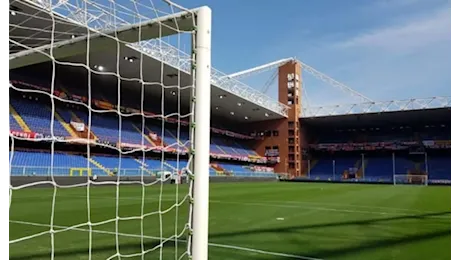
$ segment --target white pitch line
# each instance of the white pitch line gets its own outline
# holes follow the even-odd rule
[[[323,207],[316,207],[296,205],[276,204],[267,203],[251,202],[240,202],[222,201],[210,200],[209,203],[232,204],[236,205],[257,206],[270,207],[287,208],[308,209],[312,210],[325,211],[329,211],[347,213],[360,214],[383,215],[409,216],[413,216],[413,214],[406,213],[402,212],[388,212],[368,211],[354,210],[342,209]],[[446,219],[450,219],[450,216],[428,216],[426,217],[433,218]],[[426,214],[436,213],[434,212],[426,212]],[[423,212],[418,212],[421,213]]]
[[[278,256],[287,258],[305,260],[324,260],[322,259],[296,255],[277,252],[274,252],[257,249],[242,247],[231,245],[220,244],[208,242],[209,247],[210,246],[229,249],[233,249],[237,250],[250,252],[254,253],[265,254],[274,256]],[[52,226],[48,224],[29,222],[23,221],[9,220],[10,223],[20,224],[33,226],[44,227],[48,228]],[[89,229],[81,228],[74,228],[66,226],[53,225],[53,229],[54,228],[66,229],[76,231],[89,232]],[[91,232],[103,234],[117,235],[117,233],[108,231],[98,230],[92,229]],[[118,235],[127,237],[140,238],[141,236],[136,234],[122,233],[118,233]],[[162,238],[158,237],[144,235],[143,238],[156,239],[160,240]],[[187,243],[187,240],[178,239],[177,242]]]
[[[322,211],[329,211],[345,213],[359,214],[382,215],[411,216],[414,214],[433,214],[437,212],[421,211],[417,211],[407,210],[407,212],[398,212],[376,211],[355,210],[349,209],[342,209],[330,207],[322,207],[306,206],[309,204],[326,205],[338,205],[340,204],[326,203],[322,204],[322,203],[297,202],[293,201],[285,201],[289,204],[280,204],[275,202],[284,203],[281,201],[269,201],[269,203],[263,202],[234,202],[226,200],[209,200],[209,203],[226,204],[230,204],[252,206],[278,207],[281,208],[291,208],[306,209]],[[351,207],[359,207],[373,209],[382,209],[402,211],[405,209],[386,207],[359,206],[351,204],[342,204],[344,205],[348,205]],[[90,196],[91,199],[101,199],[99,200],[109,199],[113,200],[117,197],[107,196]],[[119,200],[134,201],[138,201],[141,200],[137,197],[119,197]],[[168,199],[174,197],[171,195],[162,195],[162,201],[175,201],[175,199]],[[80,198],[86,198],[86,196],[74,195],[76,196],[64,195],[59,195],[59,197]],[[430,218],[446,219],[450,219],[450,216],[427,216]],[[143,198],[147,201],[157,201],[160,199],[156,197],[150,198]]]
[[[342,203],[341,204],[337,203],[322,202],[306,201],[263,201],[266,203],[287,203],[301,205],[306,205],[310,204],[317,205],[341,206],[360,208],[373,210],[378,209],[400,211],[405,211],[405,213],[411,212],[414,213],[434,213],[436,212],[425,211],[419,210],[409,209],[390,207],[373,206],[365,205],[352,204]]]

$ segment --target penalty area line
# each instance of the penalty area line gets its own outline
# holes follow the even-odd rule
[[[293,259],[310,260],[324,260],[322,259],[316,258],[297,255],[282,253],[250,248],[243,247],[231,245],[221,244],[209,242],[208,245],[214,247],[237,250],[255,253],[276,256]],[[52,226],[48,224],[29,222],[23,221],[9,220],[10,223],[50,228]],[[80,228],[76,227],[74,228],[66,226],[53,225],[54,228],[65,229],[76,231],[88,232],[91,230],[84,228]],[[115,232],[93,229],[90,231],[94,233],[113,235],[117,235],[117,233]],[[135,238],[139,238],[142,236],[137,234],[122,233],[118,233],[118,236],[130,237]],[[160,240],[160,237],[150,236],[145,235],[142,237],[152,239],[156,239]],[[181,239],[177,239],[178,242],[186,243],[188,241]]]

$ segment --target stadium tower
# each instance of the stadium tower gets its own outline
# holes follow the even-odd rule
[[[301,176],[304,171],[306,166],[303,162],[302,157],[302,149],[306,144],[305,131],[301,131],[300,126],[300,121],[302,110],[302,69],[300,64],[294,60],[292,60],[278,67],[278,94],[279,102],[289,106],[289,110],[286,118],[274,120],[270,120],[265,122],[254,124],[255,131],[259,133],[263,133],[263,138],[256,143],[256,151],[260,154],[268,154],[272,152],[279,157],[279,162],[273,167],[277,173],[286,173],[293,177],[297,176]]]

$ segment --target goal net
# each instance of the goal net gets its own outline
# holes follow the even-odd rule
[[[187,9],[168,0],[113,1],[109,0],[22,0],[10,2],[9,20],[10,92],[10,142],[9,167],[10,173],[9,238],[10,258],[61,259],[207,259],[208,227],[210,96],[211,58],[210,54],[211,12],[208,7]]]
[[[404,185],[402,184],[409,185],[428,185],[428,176],[426,175],[421,175],[395,174],[393,179],[394,185]]]

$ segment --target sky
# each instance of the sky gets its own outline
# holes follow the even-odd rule
[[[212,67],[229,74],[285,58],[293,57],[357,91],[375,101],[388,101],[451,95],[451,0],[144,0],[119,0],[128,6],[132,5],[137,6],[131,11],[146,12],[155,17],[151,9],[140,10],[141,6],[138,2],[163,10],[172,10],[164,1],[172,1],[186,8],[194,8],[205,5],[212,9]],[[302,76],[304,93],[302,99],[311,106],[346,104],[363,102],[347,93],[321,81],[304,71]],[[277,100],[277,81],[269,82],[274,70],[241,79],[241,81],[258,90],[262,90],[270,82],[267,94]],[[189,41],[172,36],[165,37],[167,42],[178,41],[173,45],[186,51]],[[111,0],[95,0],[107,2]]]
[[[374,100],[381,101],[440,96],[450,96],[451,30],[450,0],[284,0],[234,0],[230,1],[218,0],[175,0],[175,2],[186,7],[210,6],[213,13],[212,36],[212,64],[214,68],[229,74],[283,58],[294,57]],[[304,73],[303,78],[308,100],[314,105],[325,105],[354,103],[359,100]],[[256,89],[262,89],[270,77],[269,72],[241,80]],[[268,95],[277,97],[276,84],[269,89]]]

